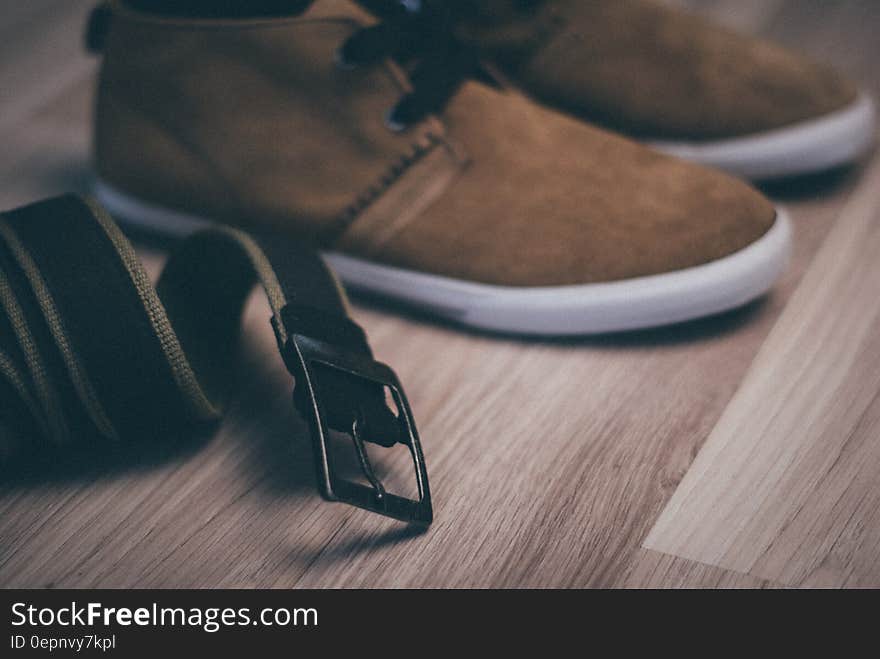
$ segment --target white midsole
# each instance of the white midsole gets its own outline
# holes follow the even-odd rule
[[[583,335],[640,329],[671,324],[718,313],[739,307],[767,292],[782,273],[788,261],[791,239],[790,224],[784,211],[778,209],[776,222],[767,233],[751,245],[733,254],[703,265],[667,273],[612,282],[568,286],[510,287],[478,283],[388,266],[333,252],[323,255],[350,289],[390,298],[471,327],[494,331],[536,335]],[[95,187],[96,196],[121,223],[174,236],[183,236],[213,224],[210,220],[163,208],[141,201],[101,181]]]
[[[701,143],[689,142],[651,141],[649,145],[668,154],[725,170],[741,177],[758,180],[789,177],[832,169],[852,162],[868,151],[876,139],[876,115],[875,104],[867,94],[862,94],[850,106],[823,117],[803,122],[793,126],[742,137]]]

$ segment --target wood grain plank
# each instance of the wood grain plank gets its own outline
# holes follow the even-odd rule
[[[629,569],[616,586],[626,588],[646,588],[650,589],[669,588],[706,589],[712,588],[747,589],[777,588],[777,585],[769,581],[707,565],[702,564],[650,550],[641,550],[636,556]]]
[[[821,0],[788,0],[772,15],[769,23],[759,30],[780,44],[839,70],[843,72],[876,98],[880,93],[880,77],[877,73],[876,57],[866,57],[867,53],[874,52],[880,27],[880,14],[875,3],[862,0],[838,0],[832,3]]]
[[[846,208],[751,368],[747,378],[644,543],[647,548],[792,585],[845,586],[880,586],[880,317],[880,166],[873,166],[864,185]]]
[[[70,0],[63,2],[13,3],[22,7],[12,10],[7,23],[5,10],[0,35],[0,104],[4,110],[0,114],[0,134],[7,133],[29,118],[74,80],[82,80],[95,68],[96,60],[84,51],[83,32],[88,12],[95,3],[91,0]]]
[[[64,468],[31,474],[4,475],[0,483],[0,586],[581,586],[762,586],[764,581],[640,549],[640,545],[738,387],[751,362],[848,199],[873,181],[855,170],[768,189],[788,206],[797,228],[792,268],[768,300],[738,313],[670,329],[588,341],[531,342],[474,335],[387,309],[358,305],[354,314],[369,332],[379,358],[394,365],[407,388],[424,439],[437,506],[437,522],[427,535],[413,535],[375,516],[320,502],[316,495],[304,429],[290,408],[290,379],[277,358],[263,301],[253,299],[244,318],[247,340],[235,404],[215,437],[201,444],[183,442],[179,450],[144,457],[135,453],[112,460],[86,457]],[[15,81],[18,109],[0,116],[4,148],[0,153],[0,205],[8,207],[65,190],[88,190],[92,61],[78,51],[82,17],[61,10],[54,27],[20,29],[22,77],[13,66],[0,67],[0,90]],[[775,14],[740,14],[738,21],[801,46],[874,82],[878,46],[866,14],[880,16],[875,4],[839,2],[818,16],[812,3],[804,14],[789,0]],[[138,248],[152,274],[159,271],[164,253]],[[704,5],[711,13],[734,6],[720,0]]]

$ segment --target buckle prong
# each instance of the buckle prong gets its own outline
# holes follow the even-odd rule
[[[360,427],[363,422],[360,412],[353,422],[351,435],[356,451],[361,469],[364,475],[372,486],[375,492],[375,497],[380,500],[385,496],[385,490],[380,480],[376,475],[374,471],[361,435]]]

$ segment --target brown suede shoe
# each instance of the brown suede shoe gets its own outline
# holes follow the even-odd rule
[[[873,103],[850,82],[824,67],[767,42],[732,33],[698,17],[648,0],[464,0],[456,4],[459,36],[480,48],[510,79],[543,102],[574,115],[645,140],[666,151],[755,179],[788,176],[834,167],[855,160],[872,144],[876,129]],[[392,0],[364,0],[379,13],[396,3]]]
[[[751,187],[718,172],[675,160],[472,79],[474,59],[416,20],[376,21],[348,0],[317,0],[303,13],[277,17],[199,18],[137,11],[128,3],[113,3],[97,100],[95,149],[99,198],[122,220],[181,235],[211,220],[251,228],[280,227],[319,244],[341,277],[352,287],[402,301],[473,327],[522,333],[571,334],[631,329],[680,321],[737,307],[767,291],[784,267],[789,241],[788,225],[768,201]],[[385,57],[390,48],[409,73]]]

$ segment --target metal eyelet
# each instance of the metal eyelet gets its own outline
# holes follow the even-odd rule
[[[349,71],[358,68],[358,65],[345,59],[342,48],[338,48],[334,53],[334,63],[339,70]]]
[[[421,0],[399,0],[399,4],[402,5],[405,10],[410,13],[418,13],[423,9]]]
[[[387,111],[384,117],[384,124],[389,131],[396,133],[403,132],[409,125],[393,120],[393,116],[396,108],[392,108]]]

